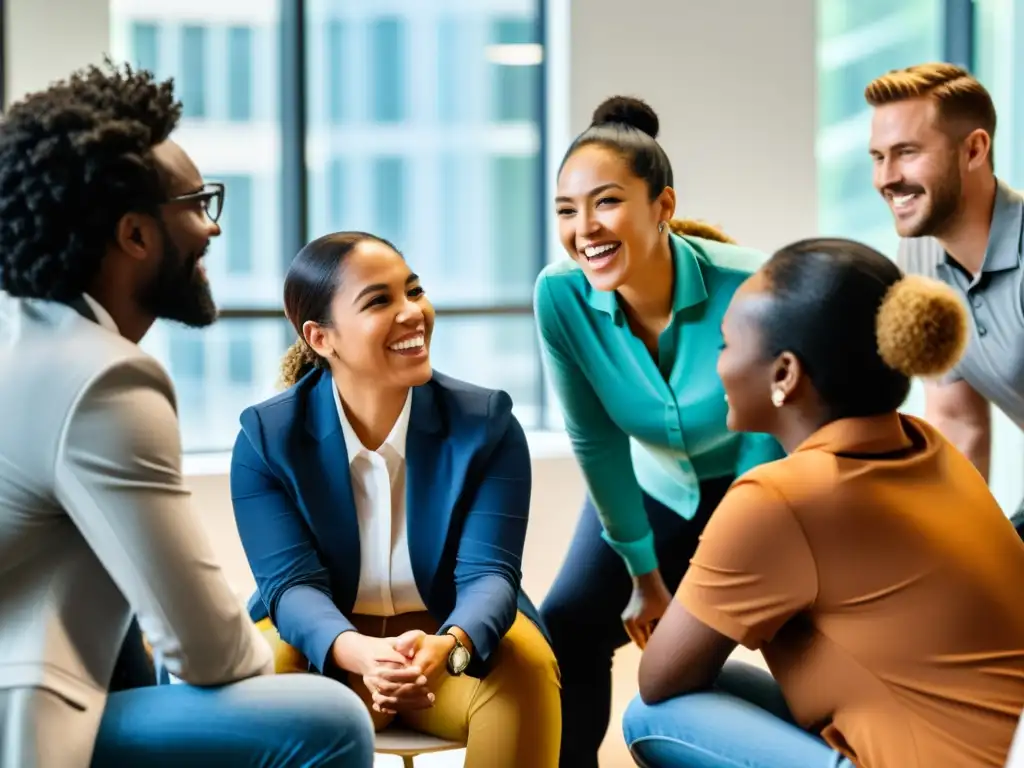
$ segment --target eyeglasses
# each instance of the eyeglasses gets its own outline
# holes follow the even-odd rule
[[[199,201],[209,219],[213,222],[217,222],[223,210],[225,187],[223,183],[207,183],[198,191],[174,197],[167,200],[168,203],[180,202]]]

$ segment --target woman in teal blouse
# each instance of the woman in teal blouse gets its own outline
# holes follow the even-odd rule
[[[734,478],[755,465],[781,457],[779,445],[767,435],[734,434],[727,431],[725,393],[714,369],[721,340],[720,322],[735,289],[767,259],[762,253],[704,237],[674,234],[670,225],[676,204],[670,161],[656,140],[659,119],[644,102],[616,96],[597,108],[591,126],[572,143],[559,170],[556,206],[561,240],[572,260],[548,266],[537,280],[535,306],[547,371],[558,395],[568,432],[589,491],[567,558],[541,610],[562,673],[563,729],[561,766],[596,768],[598,749],[609,724],[612,653],[631,639],[642,648],[682,578],[705,523]]]

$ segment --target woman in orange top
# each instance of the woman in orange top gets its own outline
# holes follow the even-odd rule
[[[973,465],[926,422],[896,413],[909,392],[910,376],[937,376],[955,363],[967,339],[966,311],[948,287],[924,278],[903,276],[894,263],[869,247],[845,240],[808,240],[783,248],[737,291],[723,321],[724,347],[717,367],[729,401],[728,426],[732,430],[771,433],[790,455],[751,470],[734,483],[712,516],[679,591],[645,650],[640,669],[640,693],[625,716],[624,733],[638,761],[647,766],[793,768],[855,765],[861,768],[1003,767],[1024,700],[1024,617],[1018,594],[1024,579],[1024,547]],[[738,643],[762,652],[775,679],[749,666],[724,663]]]

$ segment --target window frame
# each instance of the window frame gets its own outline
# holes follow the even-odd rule
[[[281,2],[280,44],[281,66],[278,98],[279,107],[282,167],[281,234],[280,248],[286,262],[307,242],[309,209],[308,172],[306,164],[307,116],[307,95],[309,88],[306,73],[307,33],[305,0]],[[943,0],[943,59],[974,70],[977,63],[975,36],[980,11],[972,0]],[[541,222],[546,221],[547,207],[552,182],[547,178],[549,151],[547,130],[548,58],[550,43],[547,21],[547,0],[537,0],[538,39],[545,53],[540,65],[536,112],[540,130],[537,203],[543,211]],[[533,314],[532,302],[483,306],[441,306],[436,308],[438,316],[484,317]],[[6,73],[6,59],[8,27],[5,0],[0,0],[0,115],[6,110],[8,93]],[[283,309],[233,307],[220,310],[220,319],[227,322],[283,318]],[[537,400],[539,407],[538,423],[544,428],[548,425],[549,405],[542,367],[538,360]],[[548,262],[547,226],[541,225],[537,233],[535,269],[538,273]]]
[[[306,22],[307,4],[305,0],[290,0],[281,4],[279,51],[281,55],[278,95],[279,103],[282,199],[280,253],[284,254],[283,269],[287,269],[291,259],[308,241],[309,213],[309,171],[306,161],[306,144],[308,137],[308,96],[311,86],[307,74],[306,62],[309,28]],[[536,113],[540,136],[537,161],[539,168],[535,196],[542,222],[547,221],[547,201],[552,192],[547,175],[548,162],[547,111],[547,54],[539,64]],[[436,315],[446,317],[533,316],[532,300],[524,302],[486,305],[435,305]],[[220,310],[219,320],[229,322],[259,319],[281,319],[284,309],[234,306]],[[538,405],[537,428],[544,429],[549,425],[550,407],[542,364],[538,358],[535,398]],[[538,274],[548,262],[547,228],[543,224],[537,228],[533,251],[535,258],[534,271]],[[544,51],[548,51],[547,0],[537,0],[537,38]]]
[[[977,54],[975,40],[975,32],[979,10],[972,0],[944,0],[942,20],[944,26],[943,41],[943,61],[959,65],[973,72],[977,64]]]

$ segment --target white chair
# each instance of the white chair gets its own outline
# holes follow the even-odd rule
[[[414,768],[414,758],[418,755],[463,749],[467,745],[456,741],[450,741],[393,726],[376,734],[375,752],[379,754],[385,754],[401,756],[404,768]]]

